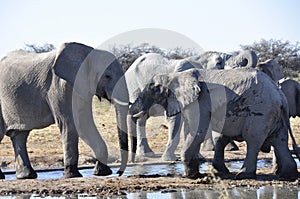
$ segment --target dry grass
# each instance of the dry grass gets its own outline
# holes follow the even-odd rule
[[[52,156],[61,161],[63,157],[63,150],[60,132],[57,126],[54,124],[46,128],[32,131],[29,136],[27,144],[28,152],[32,162],[37,161],[41,161],[40,159],[48,155],[47,160]],[[117,128],[115,116],[115,111],[113,107],[109,102],[105,101],[99,102],[96,97],[93,102],[93,111],[95,123],[97,127],[105,141],[108,147],[109,155],[113,157],[112,159],[115,160],[119,155],[119,149],[117,135]],[[147,135],[150,139],[150,146],[157,152],[162,152],[164,148],[163,146],[167,143],[167,130],[159,127],[165,122],[163,117],[158,118],[152,118],[148,120],[148,133]],[[12,145],[9,137],[5,136],[0,145],[0,165],[2,161],[12,166],[14,153]],[[92,157],[92,152],[88,146],[80,139],[79,146],[80,156],[87,157],[85,156]]]
[[[45,164],[52,158],[57,162],[62,164],[63,152],[60,134],[56,125],[52,125],[46,128],[32,131],[28,139],[28,152],[34,165],[38,165],[38,161],[44,161]],[[115,114],[114,108],[106,101],[99,102],[96,98],[93,103],[94,117],[96,125],[108,146],[109,154],[112,158],[113,162],[118,158],[119,154]],[[168,130],[164,128],[167,124],[164,117],[152,117],[147,122],[147,135],[150,147],[154,150],[154,152],[159,154],[163,152],[168,138]],[[4,162],[13,168],[13,158],[14,154],[12,145],[9,138],[5,136],[0,145],[0,164]],[[299,144],[300,144],[300,118],[292,118],[291,121],[293,132]],[[92,153],[88,146],[80,139],[79,145],[80,157],[91,157]],[[235,152],[244,156],[244,142],[237,144],[241,148],[241,152]],[[182,141],[176,151],[180,152]]]

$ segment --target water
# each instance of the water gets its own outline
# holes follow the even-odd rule
[[[183,174],[184,170],[183,165],[180,163],[171,164],[163,163],[155,163],[151,164],[139,164],[132,166],[128,166],[125,171],[123,175],[125,176],[138,175],[143,175],[166,174]],[[38,172],[38,179],[57,179],[62,176],[63,170],[52,170],[54,171]],[[243,161],[232,161],[225,163],[229,170],[235,172],[239,170],[243,165]],[[260,159],[257,163],[257,168],[272,168],[272,160],[268,159]],[[85,169],[80,169],[80,173],[85,177],[93,177],[93,168],[83,168]],[[200,172],[208,172],[211,167],[211,163],[204,163],[200,165]],[[7,175],[4,170],[6,180],[12,180],[16,179],[14,172],[10,172]],[[114,174],[110,176],[117,176],[116,171],[117,173],[118,167],[113,167],[112,169]],[[298,159],[295,159],[297,166],[300,166],[300,163]]]
[[[123,199],[177,199],[193,199],[198,198],[209,199],[220,198],[241,199],[239,198],[248,199],[252,199],[283,198],[295,199],[300,198],[300,188],[286,188],[275,186],[265,186],[258,188],[251,188],[247,189],[243,188],[237,188],[225,190],[203,189],[192,190],[180,189],[168,190],[153,192],[144,192],[146,191],[132,193],[128,193],[124,196],[115,196],[107,197],[91,196],[84,194],[80,194],[75,196],[69,197],[57,196],[53,196],[41,197],[47,199],[67,199],[71,198],[86,199],[110,198]],[[29,198],[35,199],[42,198],[36,195],[19,195],[15,196],[0,196],[1,199],[31,199]]]
[[[259,188],[249,188],[245,187],[241,188],[235,188],[224,190],[205,189],[189,190],[183,189],[167,190],[155,192],[137,192],[133,193],[127,192],[125,196],[121,196],[105,197],[108,198],[133,199],[154,199],[158,198],[179,199],[207,198],[208,199],[223,197],[228,198],[243,198],[248,199],[258,198],[256,199],[265,198],[290,198],[288,199],[300,198],[300,188],[295,187],[293,188],[281,187],[275,185],[271,186],[263,186]],[[148,164],[150,163],[142,165],[140,164],[128,166],[123,176],[138,175],[170,174],[182,174],[184,170],[183,165],[180,163],[169,164],[163,163]],[[52,170],[54,171],[38,172],[38,179],[56,179],[61,177],[63,172],[62,170]],[[35,199],[42,198],[36,195],[19,195],[15,196],[0,196],[0,199],[27,199],[31,198]],[[238,171],[241,167],[244,161],[231,161],[226,164],[230,171]],[[257,162],[257,168],[272,168],[272,160],[268,159],[262,159]],[[92,168],[79,169],[84,178],[85,177],[92,177]],[[208,172],[211,167],[211,163],[203,163],[200,167],[200,172]],[[72,198],[91,198],[95,199],[100,197],[81,194],[80,195],[72,196]],[[15,179],[15,173],[5,174],[6,180],[11,180]],[[64,199],[69,197],[58,196],[56,197],[49,196],[44,198],[57,198]],[[118,171],[118,167],[113,167],[112,169],[114,173]],[[300,164],[299,160],[295,159],[298,167]],[[116,174],[112,175],[117,176]]]

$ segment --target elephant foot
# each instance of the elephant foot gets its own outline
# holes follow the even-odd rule
[[[239,149],[239,147],[233,142],[235,141],[232,141],[226,145],[225,150],[228,151],[238,151]]]
[[[33,179],[37,178],[37,174],[33,169],[32,167],[24,167],[20,168],[17,168],[16,171],[16,178],[19,179]]]
[[[5,176],[1,170],[0,168],[0,179],[5,179]]]
[[[143,138],[137,148],[137,155],[139,155],[149,157],[153,157],[155,154],[151,148],[150,147],[148,143],[146,138]]]
[[[278,175],[279,180],[284,181],[296,181],[294,180],[298,179],[299,175],[300,174],[296,171],[292,172],[284,172],[283,174],[283,172],[279,174]]]
[[[201,155],[203,154],[199,153],[198,155],[199,161],[199,163],[205,163],[207,161],[205,157]]]
[[[217,162],[213,161],[212,165],[214,168],[215,169],[216,169],[219,174],[221,175],[225,174],[223,175],[228,174],[230,173],[230,172],[226,166],[224,165],[226,164],[215,163]]]
[[[199,171],[199,159],[194,159],[189,162],[185,162],[183,163],[185,171],[185,177],[193,179],[201,178],[205,176],[204,174],[200,174]]]
[[[136,156],[139,157],[154,157],[155,155],[155,154],[152,150],[148,152],[146,152],[143,150],[141,151],[140,149],[138,152],[137,150]]]
[[[67,166],[64,168],[64,172],[62,177],[65,178],[69,178],[82,177],[82,176],[78,170],[78,169],[77,165],[69,165],[71,166]]]
[[[247,172],[241,171],[237,174],[236,174],[235,178],[236,180],[249,179],[256,179],[256,173],[254,172]]]
[[[164,152],[161,158],[162,158],[163,161],[178,161],[179,159],[174,153],[166,152]]]
[[[97,176],[105,176],[110,175],[112,174],[112,170],[108,166],[104,164],[99,161],[97,161],[95,166],[94,169],[93,174]]]

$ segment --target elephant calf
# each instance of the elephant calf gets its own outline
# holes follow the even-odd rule
[[[288,148],[288,130],[289,126],[288,107],[286,99],[283,94],[273,81],[262,72],[251,68],[239,68],[230,70],[215,70],[193,69],[182,72],[159,75],[154,76],[152,80],[145,88],[129,110],[134,117],[141,117],[155,104],[160,104],[165,108],[167,116],[181,114],[184,121],[186,134],[184,146],[181,155],[187,177],[194,178],[202,177],[203,175],[199,173],[199,159],[198,154],[201,142],[203,142],[206,134],[211,128],[216,131],[227,137],[246,141],[247,147],[247,154],[242,168],[235,178],[256,178],[256,167],[258,153],[263,148],[273,146],[278,162],[278,168],[277,173],[281,179],[296,179],[298,173],[296,164]],[[224,163],[224,148],[230,139],[220,139],[224,141],[215,151],[213,165],[220,173],[230,173]]]

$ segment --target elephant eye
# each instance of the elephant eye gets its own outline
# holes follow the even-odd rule
[[[108,80],[112,78],[110,75],[106,75],[104,76],[106,80],[107,78]]]

